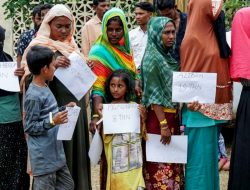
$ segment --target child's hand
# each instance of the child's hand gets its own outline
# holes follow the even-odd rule
[[[65,106],[68,107],[72,107],[76,106],[76,103],[74,102],[70,102]]]
[[[69,111],[65,110],[61,112],[58,112],[53,118],[53,122],[54,120],[55,125],[66,123],[68,122],[68,112]]]
[[[102,112],[103,108],[103,104],[101,102],[98,106],[98,114],[100,117],[101,119],[103,117]]]
[[[144,121],[146,120],[147,114],[146,108],[142,105],[139,104],[138,108],[140,113],[141,120]]]

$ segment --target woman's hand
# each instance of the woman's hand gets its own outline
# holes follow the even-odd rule
[[[140,98],[142,97],[142,91],[140,83],[140,80],[136,79],[138,80],[135,80],[135,92],[137,97]]]
[[[197,111],[201,108],[201,104],[197,101],[193,101],[195,102],[189,103],[188,102],[187,107],[192,111]]]
[[[67,57],[63,56],[58,56],[55,61],[55,66],[56,68],[61,67],[66,68],[70,66],[70,61]]]
[[[77,105],[75,102],[70,102],[65,106],[68,107],[73,107]]]
[[[94,61],[91,60],[87,60],[87,65],[92,69],[93,68],[95,64]]]
[[[24,75],[25,71],[24,72],[24,67],[20,68],[17,68],[14,72],[15,75],[19,77],[22,77]]]
[[[165,145],[165,144],[169,144],[171,140],[171,132],[167,124],[163,124],[165,125],[161,125],[161,138],[160,142]]]

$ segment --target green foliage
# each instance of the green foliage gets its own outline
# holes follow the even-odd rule
[[[226,28],[229,29],[231,28],[231,24],[233,19],[233,17],[236,11],[243,7],[245,7],[250,6],[250,2],[245,0],[228,0],[224,3],[225,17]]]
[[[26,26],[31,24],[31,19],[27,19],[31,16],[31,12],[32,10],[38,3],[28,0],[7,0],[3,5],[3,6],[5,9],[5,10],[4,14],[6,15],[6,19],[15,17],[17,12],[21,12],[22,16],[23,16],[24,20]],[[65,0],[39,0],[39,4],[49,3],[52,4],[63,3],[68,2]]]

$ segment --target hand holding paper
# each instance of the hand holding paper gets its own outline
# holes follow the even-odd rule
[[[80,111],[80,107],[76,106],[72,107],[66,107],[66,109],[68,112],[68,122],[63,124],[59,126],[58,134],[57,135],[57,139],[60,140],[71,140],[72,138],[75,127]]]

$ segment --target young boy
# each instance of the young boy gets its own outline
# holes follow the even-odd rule
[[[46,189],[51,190],[53,189],[68,190],[74,189],[74,183],[66,164],[66,160],[62,141],[57,140],[58,125],[68,122],[67,111],[58,112],[58,108],[56,100],[54,96],[48,87],[45,81],[51,81],[53,78],[55,69],[54,64],[54,53],[49,48],[38,46],[34,46],[29,51],[27,55],[27,62],[29,69],[33,76],[33,79],[26,93],[24,104],[25,113],[24,128],[25,131],[28,135],[28,147],[30,155],[31,166],[34,179],[33,190],[42,190]],[[73,106],[76,104],[72,102],[66,106]]]

